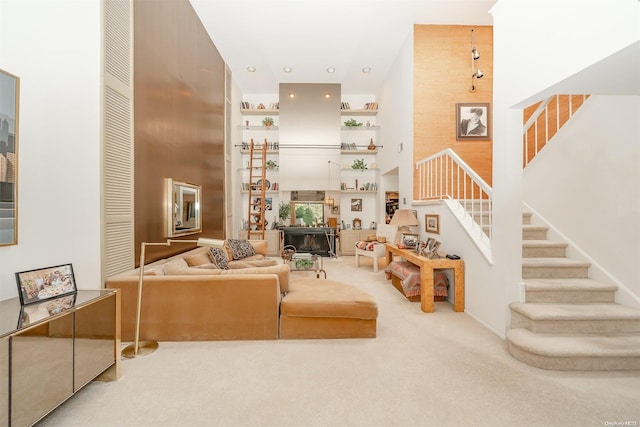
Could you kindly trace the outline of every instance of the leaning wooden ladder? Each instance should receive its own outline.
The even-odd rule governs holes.
[[[248,225],[248,239],[259,239],[264,240],[265,224],[265,213],[266,201],[265,197],[266,173],[266,160],[267,144],[266,140],[261,146],[255,146],[252,138],[250,144],[249,169]]]

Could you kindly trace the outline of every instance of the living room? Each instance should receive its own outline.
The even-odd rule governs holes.
[[[72,261],[82,288],[99,289],[104,285],[101,160],[101,22],[100,1],[74,2],[71,6],[53,2],[39,4],[37,9],[13,1],[0,4],[3,48],[0,54],[0,68],[20,76],[19,245],[0,248],[2,261],[0,268],[0,300],[16,297],[14,272]],[[492,180],[495,202],[492,265],[488,264],[445,206],[416,206],[419,218],[428,212],[439,213],[448,230],[441,235],[447,250],[464,256],[467,269],[467,313],[499,337],[503,337],[508,326],[508,304],[519,299],[521,276],[520,243],[523,183],[520,142],[522,109],[539,99],[549,89],[623,97],[632,103],[623,109],[637,109],[637,83],[629,86],[623,75],[625,68],[617,68],[605,78],[584,80],[580,76],[572,77],[638,41],[638,3],[632,0],[612,4],[604,2],[576,6],[576,2],[557,2],[552,8],[523,2],[498,1],[493,10],[493,139]],[[606,217],[606,226],[588,229],[592,247],[601,242],[607,269],[614,269],[626,287],[626,301],[638,304],[637,264],[638,196],[631,183],[638,174],[625,163],[629,178],[621,179],[615,212],[625,212],[612,218],[601,206],[605,196],[600,196],[595,223]],[[421,158],[414,157],[413,115],[407,99],[414,98],[413,77],[413,46],[408,40],[377,99],[390,148],[402,140],[404,148],[397,158],[400,199],[407,198],[407,208],[414,198],[413,164]],[[159,227],[156,222],[136,222],[136,242],[144,241],[143,236]],[[541,21],[549,28],[562,29],[559,41],[538,33]],[[616,135],[629,148],[637,131],[634,127]],[[625,175],[613,166],[607,173]],[[597,32],[586,32],[583,28],[598,28]],[[589,129],[594,133],[602,131],[600,127]],[[632,161],[637,149],[625,161]],[[600,171],[598,178],[608,176]],[[79,207],[68,202],[81,202]]]

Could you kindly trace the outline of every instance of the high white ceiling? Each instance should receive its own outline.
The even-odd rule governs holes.
[[[245,94],[278,93],[279,83],[340,83],[344,94],[369,94],[377,92],[415,24],[464,25],[493,25],[489,10],[497,0],[218,0],[190,0],[211,38],[232,71],[234,80]],[[370,73],[362,73],[363,67],[371,67]],[[292,67],[292,72],[286,74],[283,67]],[[329,67],[336,68],[333,74],[326,72]],[[257,70],[252,73],[247,70],[251,66]]]

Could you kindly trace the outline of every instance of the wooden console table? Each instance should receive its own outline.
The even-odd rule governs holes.
[[[386,243],[387,259],[387,266],[393,261],[393,255],[397,255],[420,267],[421,303],[421,308],[423,312],[430,313],[434,311],[433,277],[434,277],[433,271],[439,269],[454,269],[454,312],[464,312],[464,260],[454,260],[446,258],[432,259],[416,254],[412,249],[400,249],[394,244]]]

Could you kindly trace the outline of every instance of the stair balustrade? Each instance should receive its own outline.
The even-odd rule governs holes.
[[[477,237],[481,239],[491,238],[492,218],[492,190],[490,186],[451,149],[446,149],[416,163],[418,171],[419,186],[418,199],[424,201],[430,200],[447,199],[457,201],[464,211],[467,218],[475,224],[479,233]]]
[[[523,168],[527,166],[557,132],[573,115],[583,104],[590,95],[562,95],[556,94],[541,102],[525,109],[524,113],[525,121],[523,128]]]

